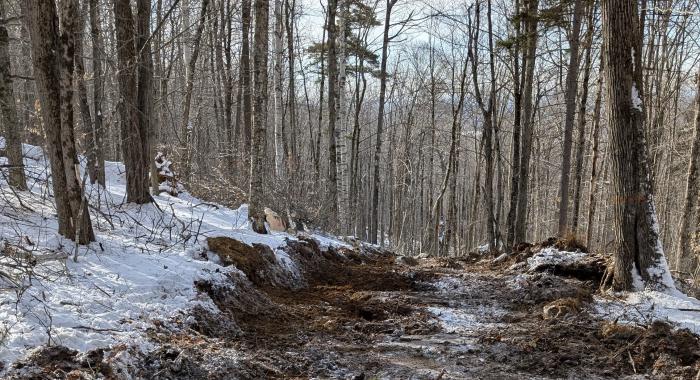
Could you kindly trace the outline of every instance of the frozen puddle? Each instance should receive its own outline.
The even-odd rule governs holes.
[[[506,314],[505,310],[488,306],[479,305],[475,307],[469,307],[469,309],[441,307],[430,307],[426,309],[439,320],[441,326],[446,333],[451,333],[463,335],[471,335],[480,329],[489,328],[501,327],[502,323],[494,322],[501,319]]]

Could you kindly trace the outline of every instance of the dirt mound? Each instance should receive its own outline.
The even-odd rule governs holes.
[[[513,253],[518,257],[518,261],[523,261],[545,248],[553,247],[561,251],[589,253],[588,248],[573,235],[568,235],[562,238],[551,237],[535,244],[524,242],[519,243],[514,246]]]
[[[14,363],[8,372],[6,378],[11,380],[20,379],[31,380],[58,379],[62,378],[73,379],[84,379],[93,378],[99,374],[108,378],[115,378],[113,368],[104,360],[105,350],[101,349],[90,351],[84,354],[80,354],[76,351],[62,346],[42,346],[24,359]],[[83,376],[88,374],[92,376]]]
[[[218,255],[222,262],[226,266],[233,265],[244,273],[248,279],[256,285],[261,286],[278,286],[290,288],[294,288],[300,286],[299,282],[297,281],[279,265],[273,251],[269,246],[262,244],[254,244],[251,246],[233,238],[227,237],[208,237],[207,243],[210,250]]]
[[[627,326],[620,326],[623,331],[610,334],[611,326],[604,326],[601,332],[607,341],[616,342],[622,346],[618,353],[621,355],[626,354],[637,371],[651,372],[655,374],[672,372],[678,375],[682,374],[681,378],[691,378],[700,371],[700,338],[686,329],[674,330],[672,326],[662,321],[656,321],[645,328],[631,328]]]
[[[592,281],[598,284],[605,276],[607,269],[610,264],[610,258],[606,256],[598,254],[589,254],[574,258],[568,258],[572,256],[568,251],[560,251],[561,259],[553,260],[544,260],[540,263],[535,262],[529,269],[531,271],[550,273],[562,277],[576,278],[582,281]]]
[[[415,289],[421,280],[412,275],[416,273],[407,273],[394,270],[395,256],[390,253],[368,245],[363,245],[359,252],[355,249],[330,247],[322,250],[315,239],[300,237],[299,240],[288,240],[284,250],[296,262],[309,286],[342,285],[348,285],[357,290],[365,290],[386,291]]]
[[[220,313],[212,314],[206,310],[194,308],[194,314],[195,322],[192,327],[197,331],[208,336],[219,337],[237,336],[246,331],[253,331],[265,321],[276,320],[281,327],[285,325],[285,315],[279,308],[267,295],[256,288],[242,276],[233,273],[229,274],[230,283],[214,283],[207,281],[201,281],[195,282],[196,288],[209,296],[219,309]]]

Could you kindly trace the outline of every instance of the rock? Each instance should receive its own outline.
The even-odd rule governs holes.
[[[264,210],[266,221],[268,225],[270,230],[277,232],[286,232],[287,230],[286,226],[283,219],[274,211],[269,208],[265,208]]]

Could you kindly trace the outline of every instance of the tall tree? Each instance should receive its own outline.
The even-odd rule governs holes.
[[[335,136],[336,150],[337,205],[338,213],[338,231],[344,234],[349,232],[349,214],[348,163],[347,150],[348,136],[346,126],[346,80],[347,76],[346,72],[348,27],[347,22],[349,10],[348,0],[340,0],[339,11],[337,37],[337,54],[338,68],[336,95],[337,95],[336,108]]]
[[[55,2],[51,0],[36,0],[27,2],[26,7],[32,50],[32,59],[44,126],[46,132],[49,157],[51,165],[53,190],[56,204],[60,234],[70,239],[74,239],[82,245],[95,240],[86,200],[83,196],[79,175],[72,120],[72,85],[74,50],[73,42],[75,30],[74,14],[78,11],[75,0],[67,0],[61,4],[62,28],[59,36],[58,19]]]
[[[141,148],[143,152],[142,158],[144,161],[139,164],[145,168],[146,172],[145,177],[151,176],[150,186],[154,195],[159,192],[159,185],[157,179],[157,171],[155,170],[155,153],[153,147],[155,144],[155,126],[153,122],[154,107],[153,102],[154,93],[153,76],[153,62],[151,44],[152,39],[150,26],[151,8],[151,0],[136,0],[137,7],[136,44],[138,51],[138,61],[137,72],[138,76],[137,101],[139,126],[141,137]]]
[[[150,92],[140,92],[138,88],[139,83],[147,87],[147,78],[137,78],[138,74],[142,74],[144,69],[139,62],[143,53],[137,51],[137,40],[136,25],[129,0],[114,0],[114,10],[118,67],[117,77],[119,84],[120,99],[119,110],[121,118],[121,142],[126,170],[126,188],[127,202],[142,204],[151,202],[152,198],[149,192],[148,129],[149,118],[145,117],[146,109],[142,109],[148,102],[145,97],[150,96]],[[150,17],[150,13],[144,13],[143,7],[138,18]],[[140,34],[146,30],[142,24],[138,29]],[[140,50],[145,47],[139,45]]]
[[[329,159],[328,177],[327,206],[330,207],[329,214],[330,218],[329,223],[332,229],[337,229],[339,224],[338,209],[338,187],[337,172],[338,155],[336,142],[337,102],[337,80],[338,76],[337,63],[337,28],[336,24],[337,4],[338,0],[328,0],[328,16],[327,20],[328,40],[328,129],[327,133],[328,137]]]
[[[102,104],[104,88],[104,83],[102,63],[102,51],[103,47],[100,29],[100,13],[98,4],[98,0],[89,0],[90,30],[92,49],[93,92],[93,101],[94,120],[87,134],[88,154],[89,161],[92,153],[94,162],[91,166],[88,161],[90,179],[91,183],[98,183],[105,186],[104,148],[103,138],[104,134],[103,125]]]
[[[472,79],[475,97],[483,116],[483,127],[482,142],[486,164],[485,173],[485,198],[486,204],[485,211],[489,249],[493,251],[498,250],[497,228],[493,194],[494,170],[493,140],[496,127],[495,113],[496,103],[496,80],[491,8],[491,1],[487,0],[487,15],[490,81],[488,104],[483,99],[478,78],[478,47],[480,24],[480,1],[476,1],[475,18],[475,26],[469,30],[472,35],[469,41],[469,55],[472,67]]]
[[[592,44],[595,25],[595,5],[589,5],[588,14],[587,29],[584,41],[584,48],[585,50],[583,67],[584,69],[579,106],[577,131],[578,131],[574,177],[575,181],[574,186],[571,231],[576,234],[578,231],[581,202],[583,171],[584,151],[586,143],[585,138],[585,132],[587,120],[586,113],[586,109],[588,100],[589,84],[592,66]]]
[[[187,67],[186,76],[185,91],[182,106],[181,132],[184,137],[181,142],[185,144],[180,150],[185,153],[183,167],[184,171],[183,176],[188,180],[191,173],[191,168],[192,162],[191,152],[193,148],[193,135],[194,129],[190,123],[190,111],[194,82],[194,78],[197,61],[200,53],[200,44],[205,25],[209,0],[202,0],[200,14],[198,20],[192,47],[191,52],[186,63]],[[183,27],[189,28],[188,24]]]
[[[11,69],[9,47],[9,35],[6,27],[4,23],[0,23],[0,109],[4,126],[5,147],[9,165],[10,165],[8,183],[15,188],[19,190],[27,190],[27,187],[23,164],[22,142],[20,128],[17,118],[17,112],[15,104],[13,85],[11,77]],[[0,0],[0,19],[6,19],[5,0]]]
[[[610,136],[612,163],[612,176],[614,228],[616,243],[612,273],[612,285],[614,289],[623,290],[632,289],[635,284],[632,278],[640,278],[648,285],[663,288],[673,286],[662,248],[652,191],[647,150],[644,133],[644,98],[642,82],[643,67],[641,63],[643,30],[636,0],[602,0],[603,31],[605,44],[607,97],[607,113]]]
[[[574,0],[571,30],[569,37],[569,59],[566,78],[565,99],[566,106],[564,128],[563,157],[561,171],[559,191],[560,200],[558,232],[561,237],[570,232],[568,215],[569,201],[569,184],[571,168],[571,155],[574,121],[575,123],[576,101],[578,84],[579,58],[581,19],[583,15],[584,7],[584,0]]]
[[[391,13],[394,6],[399,0],[386,0],[386,4],[381,59],[379,76],[380,78],[380,88],[377,121],[376,137],[374,156],[371,197],[371,212],[369,233],[370,243],[377,243],[379,219],[379,197],[380,179],[379,170],[381,153],[386,95],[387,79],[387,71],[388,49],[391,39],[389,34],[391,26]]]
[[[268,61],[269,39],[268,35],[269,15],[269,0],[255,0],[255,23],[253,69],[254,67],[254,119],[251,152],[249,201],[249,217],[254,231],[260,233],[266,233],[264,208],[265,192],[263,181],[265,176],[266,152],[266,133],[268,90]]]
[[[513,83],[513,105],[514,109],[513,116],[512,149],[512,158],[510,200],[509,210],[507,215],[506,224],[507,231],[506,238],[506,249],[510,252],[515,242],[515,230],[517,213],[519,176],[520,172],[520,155],[522,115],[522,90],[523,75],[521,69],[521,33],[523,24],[521,14],[521,4],[520,0],[515,0],[514,3],[515,12],[510,22],[514,24],[514,34],[513,44],[511,48],[511,58],[513,65],[512,77]]]
[[[279,181],[284,181],[286,177],[285,136],[283,110],[283,69],[284,49],[283,40],[284,30],[283,23],[282,0],[274,0],[274,19],[275,21],[273,34],[274,34],[273,46],[274,54],[273,76],[274,98],[274,110],[273,114],[275,158],[275,174]]]
[[[241,49],[239,79],[239,90],[242,101],[239,102],[240,112],[238,112],[237,121],[243,124],[235,128],[243,133],[243,149],[248,156],[251,152],[252,120],[252,99],[250,57],[250,41],[251,15],[251,0],[241,0],[241,15],[242,19],[241,38]]]
[[[700,72],[698,72],[697,81],[695,105],[694,135],[690,159],[688,166],[684,204],[682,211],[681,226],[679,233],[679,248],[675,265],[676,270],[688,273],[693,273],[697,270],[698,262],[698,257],[694,253],[693,247],[697,246],[698,236],[698,232],[697,227],[693,228],[693,214],[698,212],[699,203],[698,196],[699,187],[698,184],[698,173],[700,170]]]
[[[528,208],[530,159],[532,150],[532,141],[534,130],[534,112],[533,87],[538,35],[538,0],[525,0],[526,9],[521,16],[525,18],[526,47],[523,59],[524,65],[522,96],[522,131],[520,147],[520,158],[518,166],[519,171],[516,216],[514,224],[514,242],[521,242],[526,240],[526,233]]]

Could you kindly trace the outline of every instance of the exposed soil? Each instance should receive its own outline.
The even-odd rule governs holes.
[[[198,283],[199,290],[209,294],[222,312],[215,314],[203,309],[194,310],[189,320],[155,325],[150,336],[157,349],[145,355],[125,346],[83,356],[64,350],[36,355],[19,364],[25,368],[34,366],[42,378],[123,378],[127,372],[135,378],[158,379],[256,379],[267,378],[418,379],[454,379],[649,378],[695,379],[700,372],[700,343],[697,336],[659,322],[646,326],[623,326],[599,319],[589,312],[591,296],[598,286],[595,282],[548,273],[524,274],[472,260],[447,259],[399,260],[384,252],[321,251],[313,240],[289,243],[288,253],[301,263],[307,285],[300,289],[273,285],[255,276],[256,285],[240,277],[232,278],[235,287]],[[250,273],[264,273],[255,262],[248,259]]]

